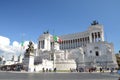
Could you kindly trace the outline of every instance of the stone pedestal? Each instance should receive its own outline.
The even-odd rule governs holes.
[[[54,49],[56,50],[60,50],[59,45],[59,43],[55,42],[54,45]]]
[[[29,53],[31,54],[29,56],[24,58],[24,66],[26,70],[26,71],[30,72],[34,72],[34,57],[33,53]]]

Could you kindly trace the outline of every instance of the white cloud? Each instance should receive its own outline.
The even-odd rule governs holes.
[[[36,50],[37,48],[37,44],[35,42],[34,47]]]
[[[0,45],[9,45],[10,43],[10,39],[6,37],[0,36]]]
[[[29,41],[24,41],[24,45],[23,45],[26,50],[28,47]]]
[[[13,53],[15,52],[12,50],[11,51],[11,46],[0,45],[0,49],[2,52]]]
[[[10,45],[10,39],[6,37],[0,36],[0,51],[1,53],[0,54],[6,56],[6,58],[9,59],[7,56],[11,56],[10,55],[15,53],[14,49],[13,51],[12,48]]]
[[[14,46],[12,47],[20,47],[19,42],[15,41],[14,41],[12,45]]]
[[[4,55],[6,59],[7,58],[8,59],[6,60],[11,59],[12,56],[15,55],[24,54],[25,49],[29,48],[28,47],[29,41],[24,41],[23,48],[21,45],[21,41],[20,43],[16,41],[13,41],[12,45],[10,45],[10,39],[6,37],[0,36],[0,55]],[[37,44],[34,44],[34,48],[37,48]]]

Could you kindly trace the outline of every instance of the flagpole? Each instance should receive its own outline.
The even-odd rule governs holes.
[[[23,32],[22,35],[21,40],[22,38],[21,43],[21,51],[20,55],[22,55],[24,42],[23,38],[24,34]]]

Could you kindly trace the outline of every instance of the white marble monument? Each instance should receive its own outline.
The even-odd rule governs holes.
[[[56,54],[56,58],[55,61],[61,60],[71,60],[71,59],[75,60],[77,67],[77,68],[82,67],[102,67],[109,68],[113,67],[116,68],[117,66],[117,64],[114,52],[114,48],[113,43],[108,43],[104,38],[104,30],[103,25],[99,24],[97,21],[93,21],[87,31],[71,34],[70,34],[59,36],[58,37],[62,39],[62,42],[60,43],[59,44],[54,42],[53,38],[54,36],[48,33],[46,33],[40,36],[38,40],[38,55],[43,55],[40,53],[42,53],[45,51],[53,51],[51,50],[56,49],[55,56]],[[59,48],[60,46],[60,50]]]

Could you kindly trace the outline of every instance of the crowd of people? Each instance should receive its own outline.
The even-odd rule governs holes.
[[[43,68],[42,67],[42,72],[53,72],[51,71],[56,72],[57,70],[57,68],[54,68],[53,71],[50,67],[50,69],[46,68],[47,69]]]
[[[90,68],[81,68],[71,69],[70,67],[70,72],[91,72],[89,73],[94,72],[104,72],[102,73],[107,72],[113,73],[116,69],[116,71],[119,69],[115,68],[105,68],[99,67],[101,68],[92,67]]]
[[[117,72],[117,69],[115,68],[99,68],[99,69],[95,67],[90,67],[92,68],[78,68],[74,69],[70,68],[70,72],[91,72],[89,73],[94,72],[107,72],[105,71],[112,73],[114,73],[115,69]],[[0,67],[0,70],[5,71],[19,71],[24,70],[26,69],[22,66],[24,65],[18,64],[14,65],[5,65]],[[42,72],[56,72],[57,70],[57,68],[51,69],[46,68],[42,68]],[[118,70],[118,74],[120,74],[120,70]]]

